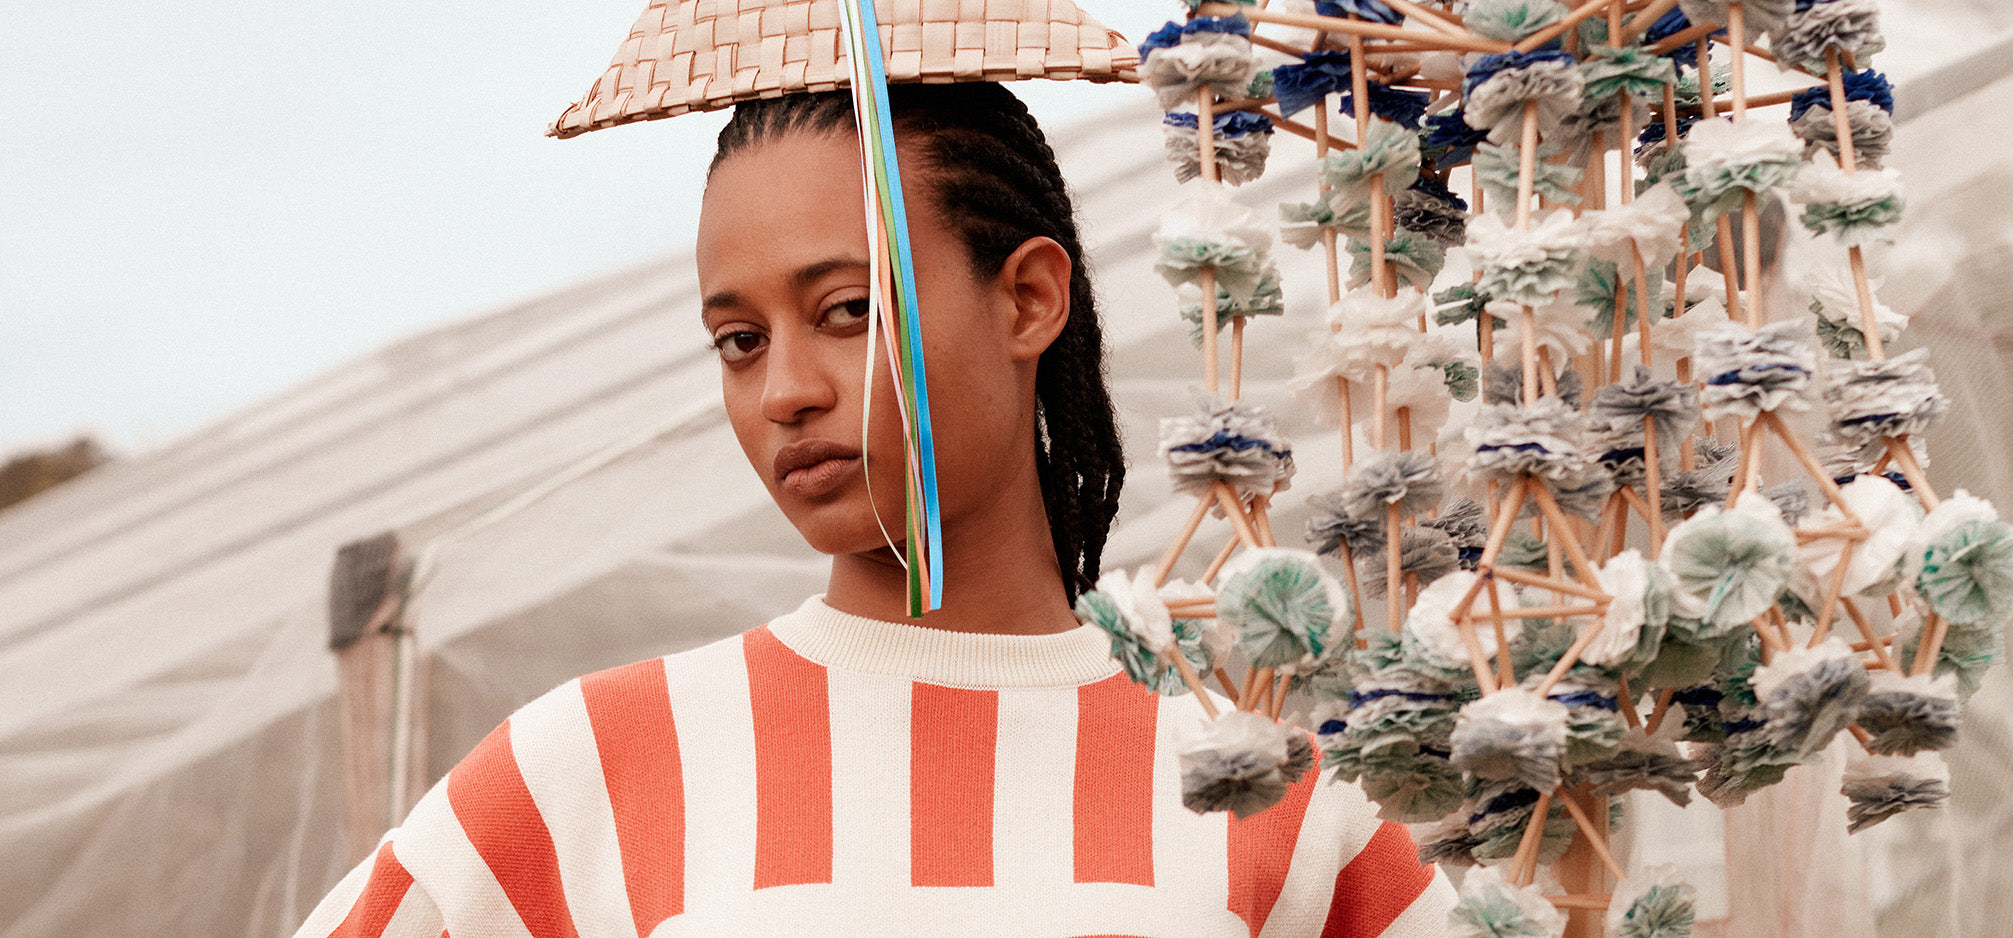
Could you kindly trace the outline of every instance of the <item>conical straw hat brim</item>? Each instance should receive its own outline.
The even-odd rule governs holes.
[[[566,109],[547,131],[560,139],[611,126],[727,107],[741,101],[848,87],[850,67],[843,49],[839,0],[651,0],[606,71],[581,100]],[[1072,0],[876,0],[875,8],[890,83],[937,83],[1031,79],[1137,81],[1138,53],[1126,39],[1085,14]]]

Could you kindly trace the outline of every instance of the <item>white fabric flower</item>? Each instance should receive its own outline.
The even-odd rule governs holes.
[[[1902,575],[1901,564],[1911,545],[1917,541],[1916,528],[1923,516],[1917,502],[1884,477],[1862,476],[1840,490],[1841,496],[1867,530],[1867,537],[1856,543],[1841,588],[1841,596],[1882,596],[1891,591]],[[1822,538],[1799,545],[1791,588],[1805,603],[1817,608],[1829,588],[1844,542],[1836,538]],[[1812,530],[1840,524],[1845,520],[1837,507],[1826,502],[1825,508],[1806,519],[1803,526]]]
[[[1453,611],[1475,581],[1476,574],[1467,570],[1448,574],[1422,589],[1404,624],[1405,632],[1413,638],[1429,663],[1444,670],[1466,669],[1470,661],[1466,643],[1452,617]],[[1491,622],[1487,627],[1475,626],[1476,637],[1485,656],[1493,656],[1496,650],[1495,631]],[[1512,619],[1504,622],[1505,636],[1513,643],[1521,633],[1523,620]]]
[[[1172,628],[1172,617],[1148,569],[1142,568],[1136,576],[1130,576],[1122,569],[1109,571],[1100,576],[1095,588],[1110,597],[1122,620],[1139,641],[1162,659],[1171,661],[1176,647],[1176,640]]]
[[[1587,227],[1587,251],[1595,259],[1617,264],[1626,273],[1633,265],[1632,247],[1639,252],[1648,268],[1654,269],[1680,250],[1680,239],[1690,215],[1690,209],[1667,181],[1661,181],[1638,196],[1629,205],[1582,213],[1582,221]]]
[[[1172,287],[1197,282],[1203,268],[1214,269],[1217,286],[1237,300],[1248,303],[1258,287],[1266,268],[1274,230],[1260,216],[1234,201],[1222,185],[1205,185],[1165,213],[1152,240],[1158,250],[1156,269]]]

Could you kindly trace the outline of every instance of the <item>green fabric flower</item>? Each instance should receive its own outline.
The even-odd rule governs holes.
[[[1770,500],[1752,495],[1740,500],[1736,508],[1723,510],[1710,506],[1671,530],[1662,551],[1662,562],[1676,580],[1673,609],[1678,616],[1699,622],[1698,638],[1708,640],[1736,632],[1775,603],[1793,573],[1796,539]]]
[[[1484,143],[1477,146],[1472,163],[1489,203],[1503,214],[1514,214],[1521,176],[1520,146]],[[1557,143],[1546,142],[1538,145],[1533,177],[1533,190],[1538,196],[1556,202],[1576,204],[1582,201],[1577,188],[1583,176],[1582,169],[1566,164],[1546,161],[1562,151]]]
[[[1323,571],[1312,552],[1281,548],[1267,548],[1243,553],[1226,570],[1216,599],[1218,618],[1236,634],[1236,647],[1258,669],[1296,665],[1305,657],[1319,657],[1327,646],[1331,629],[1346,621],[1350,615],[1348,595]]]
[[[1623,93],[1660,97],[1664,86],[1677,80],[1673,62],[1662,56],[1652,55],[1639,46],[1615,47],[1602,45],[1592,48],[1592,57],[1583,60],[1580,67],[1586,78],[1585,94],[1590,98],[1610,97]]]
[[[1996,627],[2013,618],[2013,526],[1998,518],[1990,504],[1959,491],[1924,518],[1921,531],[1926,542],[1920,571],[1915,578],[1916,589],[1929,603],[1932,610],[1954,625],[1983,625]]]

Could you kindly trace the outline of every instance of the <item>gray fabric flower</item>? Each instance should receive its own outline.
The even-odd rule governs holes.
[[[1886,437],[1922,433],[1932,427],[1947,409],[1947,401],[1942,395],[1927,361],[1928,349],[1916,349],[1881,361],[1830,360],[1825,370],[1824,398],[1831,412],[1833,436],[1843,445],[1860,446],[1883,444]]]
[[[1794,527],[1798,525],[1809,510],[1811,499],[1810,491],[1798,482],[1786,482],[1762,488],[1760,493],[1777,507],[1782,516],[1784,523]]]
[[[1459,808],[1469,820],[1470,831],[1480,840],[1473,854],[1483,860],[1508,858],[1514,854],[1534,816],[1539,793],[1514,780],[1500,781],[1473,778],[1468,781],[1467,793]],[[1554,801],[1542,824],[1538,854],[1540,863],[1555,862],[1570,845],[1577,828],[1560,803]]]
[[[1459,768],[1479,778],[1512,782],[1537,791],[1549,791],[1560,785],[1562,764],[1567,752],[1569,708],[1519,687],[1500,690],[1462,708],[1451,738],[1451,761]]]
[[[1915,809],[1941,807],[1949,798],[1948,769],[1932,754],[1925,754],[1912,759],[1868,758],[1849,765],[1841,791],[1849,800],[1847,816],[1849,833],[1855,833],[1902,812]]]
[[[1886,48],[1881,32],[1877,5],[1871,0],[1826,0],[1788,14],[1783,25],[1772,32],[1768,47],[1780,65],[1822,75],[1827,69],[1827,50],[1833,49],[1856,58],[1859,68],[1866,68],[1872,55]]]
[[[1383,543],[1383,520],[1382,516],[1355,518],[1345,511],[1343,498],[1336,494],[1311,496],[1308,503],[1313,512],[1308,521],[1307,542],[1317,554],[1340,557],[1341,548],[1346,545],[1354,555],[1380,549]]]
[[[1758,39],[1762,33],[1777,29],[1795,9],[1795,0],[1743,0],[1742,5],[1746,38],[1751,43]],[[1730,21],[1729,0],[1679,0],[1678,7],[1692,23],[1715,23],[1726,25]]]
[[[1647,366],[1638,365],[1629,380],[1605,386],[1597,391],[1589,407],[1590,414],[1597,418],[1604,417],[1628,420],[1640,427],[1643,417],[1655,417],[1659,456],[1668,459],[1676,456],[1684,438],[1690,434],[1698,419],[1697,393],[1691,385],[1677,382],[1656,380]]]
[[[1472,570],[1487,540],[1489,520],[1483,506],[1475,500],[1462,496],[1454,499],[1445,506],[1436,517],[1419,521],[1418,527],[1439,530],[1448,535],[1450,544],[1457,550],[1461,569]]]
[[[1417,833],[1418,839],[1417,856],[1421,864],[1439,864],[1451,867],[1475,867],[1479,862],[1474,855],[1475,848],[1480,845],[1482,839],[1469,831],[1465,818],[1456,816],[1444,819]]]
[[[1250,40],[1244,36],[1218,31],[1197,31],[1186,34],[1177,45],[1156,48],[1148,52],[1140,68],[1143,81],[1155,90],[1161,108],[1171,110],[1193,101],[1205,86],[1224,98],[1234,99],[1243,97],[1257,70]]]
[[[1271,134],[1255,132],[1235,135],[1218,134],[1212,144],[1218,177],[1228,185],[1242,185],[1260,178],[1264,172],[1271,148]],[[1176,182],[1186,183],[1201,176],[1200,154],[1197,127],[1168,123],[1163,125],[1165,151],[1168,161],[1173,164]]]
[[[1847,114],[1851,130],[1856,166],[1861,169],[1880,169],[1891,148],[1894,129],[1892,117],[1887,111],[1870,101],[1854,100],[1847,103]],[[1789,125],[1793,133],[1805,142],[1805,152],[1807,157],[1821,150],[1831,155],[1835,161],[1839,152],[1833,114],[1827,103],[1818,103],[1811,106]]]
[[[1453,204],[1415,189],[1406,189],[1393,197],[1392,207],[1395,224],[1399,229],[1419,234],[1446,247],[1458,246],[1465,240],[1468,214]]]
[[[1523,373],[1520,361],[1503,359],[1486,365],[1486,387],[1483,402],[1491,404],[1518,405],[1523,399]],[[1554,380],[1555,395],[1573,409],[1580,409],[1584,388],[1583,382],[1578,370],[1567,365],[1560,368]]]
[[[1679,807],[1688,805],[1691,798],[1691,787],[1696,779],[1698,765],[1683,756],[1671,740],[1646,735],[1640,730],[1631,730],[1623,736],[1615,752],[1603,759],[1583,766],[1573,775],[1573,780],[1588,784],[1596,797],[1607,797],[1633,790],[1657,791]]]
[[[1586,79],[1575,65],[1565,61],[1545,60],[1518,67],[1502,69],[1468,91],[1463,111],[1465,121],[1475,129],[1485,131],[1490,142],[1501,144],[1520,140],[1525,102],[1537,102],[1537,122],[1541,134],[1549,135],[1579,107]]]
[[[1954,677],[1925,675],[1909,677],[1892,671],[1882,670],[1871,675],[1871,686],[1860,708],[1857,723],[1871,735],[1865,746],[1871,752],[1882,755],[1912,756],[1919,752],[1945,749],[1954,743],[1961,719]]]
[[[1230,711],[1210,723],[1203,738],[1184,749],[1179,755],[1184,806],[1198,813],[1229,811],[1241,819],[1270,807],[1283,798],[1291,782],[1285,771],[1291,759],[1288,738],[1299,731],[1285,728],[1258,714],[1247,711]]]
[[[1286,472],[1291,453],[1266,409],[1243,401],[1225,403],[1213,398],[1202,398],[1194,415],[1162,419],[1160,448],[1177,491],[1198,496],[1206,494],[1213,482],[1224,481],[1242,498],[1271,494]]]
[[[1817,365],[1817,352],[1809,321],[1785,321],[1750,330],[1735,323],[1720,324],[1699,335],[1693,360],[1705,383],[1699,399],[1703,417],[1709,421],[1733,416],[1745,421],[1780,408],[1799,410],[1807,408],[1806,394]]]
[[[1430,509],[1440,501],[1443,488],[1434,458],[1424,451],[1376,451],[1358,462],[1350,469],[1337,493],[1348,515],[1358,518],[1387,516],[1387,505],[1395,502],[1406,515],[1415,515]]]
[[[1777,653],[1772,661],[1756,670],[1752,681],[1771,745],[1805,760],[1826,748],[1834,737],[1856,719],[1870,684],[1864,665],[1843,641],[1833,638],[1815,648],[1794,647]]]
[[[1459,553],[1451,538],[1444,531],[1423,527],[1407,527],[1400,532],[1400,573],[1416,575],[1419,586],[1424,587],[1459,568]],[[1359,587],[1366,597],[1375,598],[1385,595],[1387,584],[1387,550],[1372,548],[1356,554],[1355,559]]]
[[[1556,397],[1545,397],[1529,408],[1485,403],[1464,435],[1475,448],[1468,462],[1469,471],[1478,476],[1510,482],[1524,475],[1536,475],[1555,482],[1573,478],[1587,461],[1580,444],[1587,425],[1584,416]]]
[[[1731,480],[1738,467],[1738,451],[1734,446],[1720,444],[1708,437],[1696,437],[1694,441],[1695,464],[1699,468],[1667,477],[1661,494],[1665,520],[1676,520],[1710,505],[1723,504],[1730,492]]]

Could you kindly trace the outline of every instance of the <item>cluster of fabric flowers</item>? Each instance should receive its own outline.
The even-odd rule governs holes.
[[[1141,49],[1177,179],[1209,179],[1164,217],[1154,244],[1192,335],[1214,354],[1214,329],[1284,309],[1272,242],[1350,261],[1289,382],[1300,404],[1326,424],[1375,421],[1375,448],[1348,465],[1340,488],[1310,497],[1309,552],[1275,547],[1263,516],[1292,475],[1291,447],[1262,408],[1212,395],[1160,427],[1173,488],[1203,501],[1187,534],[1157,569],[1107,575],[1077,608],[1112,635],[1113,653],[1134,679],[1164,694],[1200,693],[1210,675],[1237,699],[1182,756],[1185,801],[1196,810],[1261,811],[1313,766],[1364,789],[1386,819],[1419,825],[1422,858],[1469,868],[1455,935],[1557,935],[1564,919],[1529,882],[1627,790],[1733,806],[1851,736],[1844,788],[1852,831],[1949,796],[1941,759],[2013,613],[2013,528],[1983,499],[1926,491],[1922,436],[1948,408],[1923,351],[1885,355],[1907,321],[1877,302],[1861,250],[1888,239],[1904,208],[1896,173],[1881,166],[1893,134],[1891,86],[1868,63],[1884,46],[1872,0],[1692,0],[1613,36],[1609,18],[1551,0],[1471,0],[1395,8],[1377,0],[1278,0],[1272,5],[1195,2],[1195,18],[1158,30]],[[1810,236],[1842,255],[1803,283],[1812,316],[1761,316],[1754,230],[1762,210],[1784,200]],[[1318,164],[1318,198],[1280,205],[1274,226],[1229,194],[1263,174],[1273,132],[1307,111],[1345,126]],[[1779,66],[1825,78],[1777,110],[1722,116],[1741,78],[1694,43],[1748,44],[1763,36]],[[1609,906],[1610,934],[1654,938],[1689,935],[1692,894],[1666,871],[1629,876]],[[1256,527],[1196,581],[1165,580],[1207,507]],[[1634,143],[1621,198],[1590,206],[1607,149]],[[1383,52],[1357,24],[1397,29],[1422,49],[1458,25],[1466,37],[1442,51]],[[1308,24],[1307,13],[1353,21],[1254,43],[1253,22]],[[1764,446],[1789,449],[1802,474],[1763,485]],[[1461,166],[1490,212],[1473,212],[1448,186]],[[1275,718],[1290,690],[1313,738]],[[1434,446],[1386,450],[1386,423]],[[1364,605],[1382,601],[1393,628],[1365,626]]]

